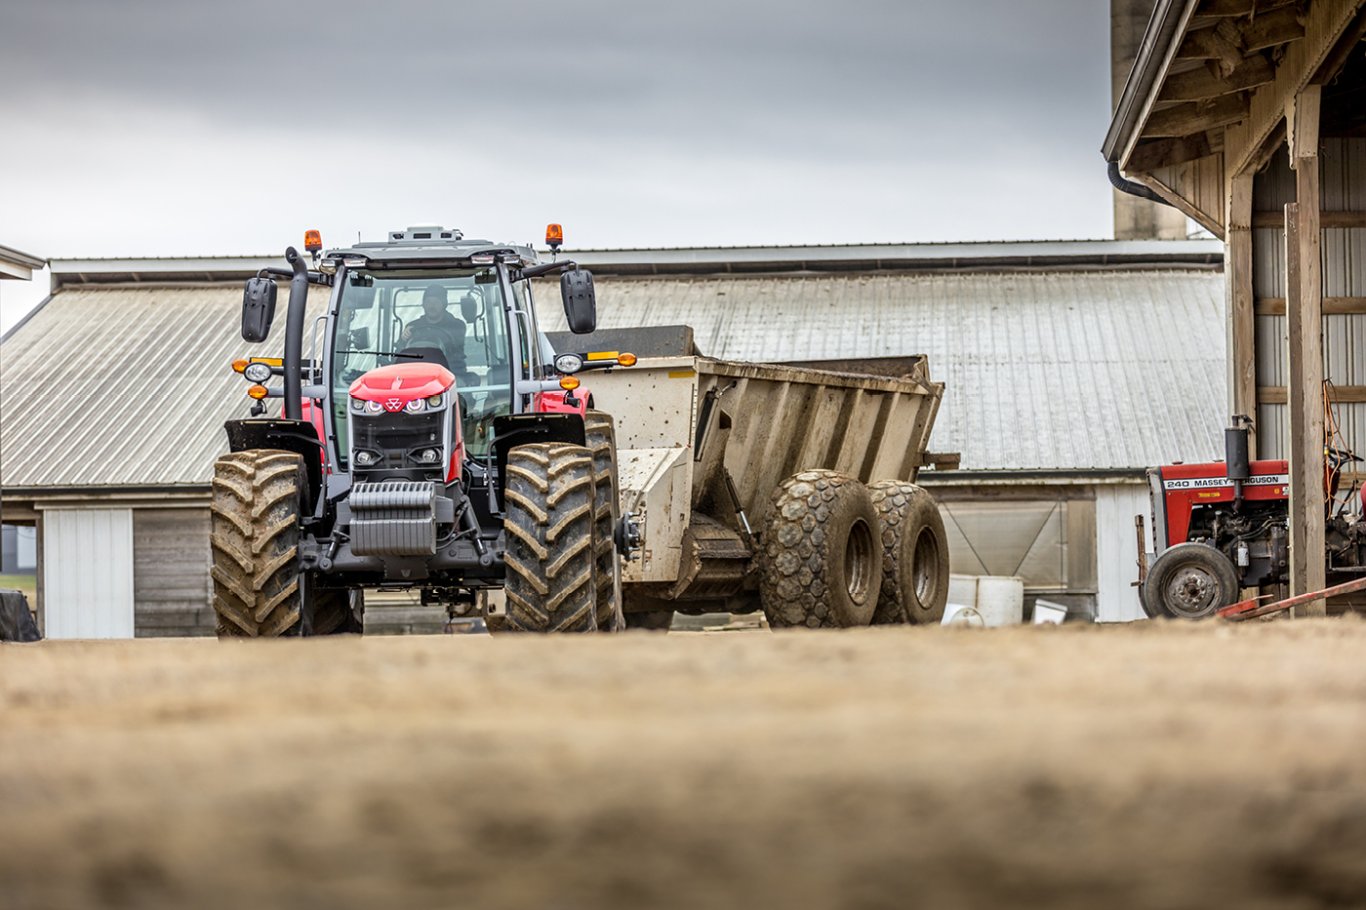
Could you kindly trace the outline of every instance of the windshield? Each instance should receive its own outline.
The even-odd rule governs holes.
[[[495,268],[398,272],[349,270],[342,286],[335,327],[331,373],[332,404],[342,465],[349,453],[348,390],[351,383],[367,371],[384,365],[416,359],[397,355],[407,353],[441,361],[455,374],[466,448],[470,456],[481,457],[487,452],[494,416],[510,413],[512,367],[502,295]]]

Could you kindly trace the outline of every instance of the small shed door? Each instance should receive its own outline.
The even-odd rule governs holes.
[[[1103,622],[1124,622],[1145,619],[1137,588],[1132,585],[1137,579],[1138,542],[1134,519],[1137,514],[1145,517],[1145,551],[1152,548],[1150,507],[1148,488],[1144,485],[1101,485],[1096,488],[1097,565],[1098,571],[1097,620]]]
[[[131,509],[76,509],[46,510],[43,514],[42,535],[43,557],[43,611],[46,637],[55,639],[132,638],[134,631],[133,562],[133,526]]]

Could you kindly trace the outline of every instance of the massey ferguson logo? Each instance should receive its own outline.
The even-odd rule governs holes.
[[[1232,487],[1232,481],[1224,477],[1208,478],[1176,479],[1164,480],[1162,485],[1164,490],[1181,490]],[[1289,475],[1262,475],[1252,477],[1243,482],[1245,486],[1277,486],[1289,484]]]
[[[399,398],[390,398],[385,400],[384,405],[385,409],[390,412],[396,412],[402,409],[402,400]]]

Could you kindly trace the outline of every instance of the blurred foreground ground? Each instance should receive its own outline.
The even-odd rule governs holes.
[[[636,908],[653,907],[1366,907],[1366,622],[1349,619],[1271,623],[942,629],[535,638],[447,636],[226,644],[198,640],[0,646],[0,906]]]

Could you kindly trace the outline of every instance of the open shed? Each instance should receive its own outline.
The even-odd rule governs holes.
[[[1229,350],[1228,412],[1254,418],[1253,457],[1289,459],[1291,470],[1291,586],[1293,594],[1320,589],[1324,583],[1322,497],[1326,419],[1339,422],[1338,445],[1366,452],[1366,239],[1366,48],[1366,2],[1352,0],[1158,0],[1102,147],[1116,184],[1175,206],[1225,242],[1227,289],[1225,324]]]

